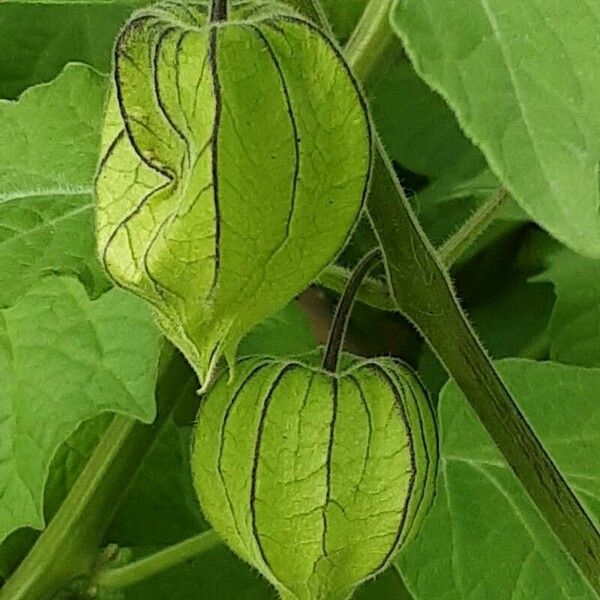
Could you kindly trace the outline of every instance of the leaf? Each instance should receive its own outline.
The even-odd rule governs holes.
[[[492,168],[522,207],[539,223],[560,240],[578,252],[594,257],[600,256],[600,227],[598,174],[600,154],[599,130],[600,80],[595,58],[600,9],[586,0],[573,0],[565,12],[563,4],[533,0],[466,0],[460,3],[436,2],[429,0],[397,0],[392,20],[419,75],[448,101],[468,136],[480,147]]]
[[[553,600],[560,598],[592,599],[596,597],[549,529],[456,387],[453,383],[442,391],[439,412],[441,427],[441,466],[437,497],[417,539],[395,562],[416,599],[452,599],[497,598]],[[600,515],[600,414],[596,393],[600,386],[600,371],[549,363],[538,363],[522,360],[509,360],[500,362],[500,370],[519,402],[521,408],[583,504],[589,516],[597,522]]]
[[[395,567],[391,566],[379,576],[374,579],[367,582],[359,588],[353,597],[353,600],[412,600],[412,596],[406,588],[404,583],[399,573]]]
[[[461,182],[474,177],[486,168],[485,160],[477,149],[463,134],[454,115],[441,98],[423,83],[399,49],[387,60],[382,60],[373,76],[369,91],[372,111],[387,150],[392,158],[412,172],[427,176],[430,180],[451,179]]]
[[[61,1],[57,2],[20,2],[5,0],[0,3],[0,37],[3,51],[0,57],[0,97],[14,99],[28,87],[54,79],[63,69],[67,63],[77,61],[87,64],[103,72],[108,72],[111,62],[111,53],[116,35],[130,13],[135,2],[121,1],[104,1],[92,0],[76,2]]]
[[[490,171],[482,154],[465,136],[461,130],[455,116],[440,96],[429,88],[419,77],[402,51],[399,39],[396,44],[377,65],[370,79],[368,93],[373,116],[386,149],[390,156],[401,169],[426,178],[422,186],[411,183],[411,176],[402,182],[408,194],[414,196],[413,203],[421,224],[433,242],[441,243],[462,224],[478,201],[486,199],[500,187],[498,180]]]
[[[493,358],[518,357],[543,359],[548,355],[534,356],[522,353],[536,346],[536,341],[545,339],[554,302],[554,296],[551,285],[532,279],[532,273],[539,272],[541,266],[528,260],[527,255],[530,251],[533,255],[540,250],[537,237],[525,229],[505,236],[480,254],[469,264],[463,266],[456,274],[456,282],[465,306],[475,329],[480,334]],[[539,351],[545,352],[542,346]]]
[[[561,249],[548,256],[548,269],[536,277],[534,281],[544,281],[554,283],[556,299],[550,322],[550,341],[551,357],[560,362],[591,367],[600,367],[600,324],[599,320],[600,292],[600,262],[579,256],[566,249]]]
[[[264,355],[283,357],[288,357],[303,354],[314,350],[317,344],[314,334],[306,317],[296,303],[291,303],[282,310],[255,326],[239,345],[239,356]]]
[[[97,226],[98,247],[106,269],[114,281],[152,303],[167,337],[185,354],[205,386],[222,354],[232,365],[238,343],[252,326],[284,307],[334,259],[346,241],[362,209],[370,169],[371,153],[370,127],[358,87],[334,45],[315,27],[286,13],[273,16],[268,7],[242,5],[232,15],[228,27],[200,27],[207,19],[199,6],[189,13],[177,15],[177,8],[139,12],[120,35],[115,54],[115,89],[107,111],[96,189],[98,197]],[[262,76],[249,79],[247,74],[257,72]]]
[[[43,512],[45,522],[49,522],[56,512],[79,475],[112,418],[112,414],[104,413],[90,420],[82,422],[79,426],[60,446],[53,456],[48,472],[48,476],[44,486],[43,501]],[[38,531],[28,527],[16,530],[0,544],[0,578],[7,578],[23,559],[39,535]]]
[[[494,358],[521,356],[530,348],[534,348],[536,340],[544,336],[552,306],[552,292],[550,286],[529,284],[514,280],[507,282],[507,288],[500,293],[491,294],[487,302],[485,298],[481,298],[480,302],[469,310],[474,326],[486,342],[486,346]]]
[[[3,429],[0,439],[0,486],[3,509],[0,513],[0,541],[17,528],[29,526],[40,530],[44,525],[42,498],[51,460],[59,447],[83,421],[105,412],[115,412],[151,422],[155,414],[154,395],[160,339],[147,308],[136,299],[123,291],[112,290],[95,301],[90,301],[81,285],[73,279],[52,277],[38,283],[10,308],[0,311],[0,379],[3,383],[0,393],[0,419]]]
[[[322,3],[328,15],[337,38],[342,44],[350,37],[352,32],[367,4],[369,0],[344,0],[344,3],[337,0],[322,0]]]
[[[79,277],[94,296],[108,287],[96,255],[93,222],[92,182],[97,158],[105,86],[103,78],[87,67],[71,65],[53,82],[30,89],[16,102],[0,101],[0,128],[3,133],[0,139],[0,284],[0,306],[9,305],[41,277],[52,273],[71,274]]]
[[[136,477],[132,482],[113,519],[106,536],[106,543],[116,543],[122,547],[133,547],[156,546],[174,544],[206,529],[207,525],[203,518],[192,486],[189,451],[190,445],[190,428],[177,427],[170,419],[157,438],[155,443],[145,458]]]
[[[465,136],[461,130],[455,116],[440,96],[429,88],[419,77],[409,61],[402,52],[400,41],[396,40],[397,48],[390,50],[377,66],[369,85],[369,99],[374,118],[385,147],[400,172],[402,183],[413,204],[420,223],[433,243],[440,246],[462,225],[475,209],[497,191],[501,185],[489,168],[481,152]],[[499,228],[516,227],[501,221],[514,218],[516,211],[503,209],[498,215]],[[530,220],[519,208],[519,220]],[[418,180],[424,175],[424,183]]]

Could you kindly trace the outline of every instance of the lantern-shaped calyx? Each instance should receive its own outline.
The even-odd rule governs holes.
[[[338,375],[295,362],[279,362],[268,359],[250,359],[241,363],[233,384],[222,378],[202,401],[193,452],[194,481],[203,508],[210,522],[234,551],[262,572],[276,587],[283,598],[302,600],[346,600],[358,584],[382,570],[401,546],[415,533],[432,499],[438,455],[436,428],[427,396],[410,369],[391,359],[361,360],[344,357],[345,369]]]
[[[211,20],[210,3],[182,4],[172,2],[139,11],[124,28],[115,47],[113,86],[103,130],[102,157],[96,178],[98,246],[105,268],[116,283],[143,297],[154,306],[165,333],[186,354],[204,384],[221,354],[232,360],[239,340],[253,325],[278,310],[315,279],[344,245],[362,208],[371,165],[370,125],[363,98],[337,48],[318,28],[271,1],[230,1],[226,21]]]

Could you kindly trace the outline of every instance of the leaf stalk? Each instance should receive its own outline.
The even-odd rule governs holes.
[[[466,252],[495,219],[499,210],[503,205],[508,196],[508,191],[502,187],[486,200],[460,228],[457,232],[448,239],[438,250],[442,262],[449,268]]]
[[[219,537],[214,530],[208,530],[198,535],[131,563],[122,567],[110,569],[100,573],[95,584],[101,589],[119,589],[127,587],[159,574],[175,566],[188,561],[199,555],[204,554],[222,543]]]
[[[370,77],[379,61],[395,45],[400,45],[393,32],[390,23],[390,14],[394,0],[375,0],[368,3],[352,35],[345,48],[345,55],[355,75],[365,86],[368,82]]]

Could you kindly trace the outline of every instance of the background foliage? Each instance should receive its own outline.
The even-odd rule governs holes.
[[[596,41],[600,11],[592,2],[573,1],[567,14],[560,3],[510,0],[453,3],[401,0],[392,18],[402,42],[376,69],[368,90],[374,118],[423,226],[433,241],[441,244],[500,183],[513,193],[494,223],[452,270],[458,292],[493,358],[514,357],[499,364],[522,409],[592,518],[600,520],[600,411],[597,400],[600,387],[600,243],[598,221],[598,125],[600,101]],[[158,334],[145,307],[125,293],[110,289],[94,253],[91,184],[98,152],[99,129],[113,40],[135,1],[9,2],[0,3],[0,132],[0,485],[0,576],[7,578],[62,501],[114,412],[152,421],[160,345]],[[356,597],[367,598],[591,598],[595,597],[528,500],[479,423],[429,351],[402,319],[359,305],[352,323],[349,340],[357,352],[397,354],[415,365],[438,404],[443,456],[438,495],[420,536],[384,575],[360,590]],[[164,428],[115,514],[104,542],[130,548],[137,557],[206,529],[191,488],[188,470],[189,420],[173,418]],[[237,598],[261,600],[273,597],[265,582],[222,547],[121,593],[124,598]],[[315,291],[256,328],[243,343],[242,353],[296,354],[312,350],[322,339],[334,294]],[[366,2],[327,0],[330,16],[341,41],[347,39]],[[366,225],[359,229],[342,260],[349,265],[375,242]]]

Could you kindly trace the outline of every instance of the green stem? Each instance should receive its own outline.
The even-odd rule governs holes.
[[[385,56],[392,46],[398,43],[390,24],[390,13],[394,0],[372,0],[366,7],[361,18],[345,48],[345,55],[357,78],[366,85],[375,67],[383,56]]]
[[[495,219],[499,210],[508,196],[508,192],[505,188],[501,188],[487,199],[460,228],[460,229],[441,246],[438,251],[442,261],[448,268],[457,262],[457,261],[464,253],[479,237]]]
[[[140,466],[142,461],[167,419],[176,401],[196,377],[178,353],[172,353],[167,360],[159,381],[157,393],[157,416],[153,424],[145,425],[133,419],[120,416],[114,418],[59,510],[39,537],[30,552],[0,592],[0,600],[48,600],[75,578],[89,574],[95,564],[105,531],[119,503]]]
[[[447,269],[451,268],[464,253],[491,224],[495,219],[507,195],[507,191],[501,187],[481,205],[475,212],[448,241],[439,248],[438,253],[440,259]],[[396,306],[385,283],[374,279],[366,278],[357,294],[357,299],[365,304],[384,311],[397,311]],[[337,265],[331,265],[320,275],[317,281],[322,286],[342,294],[351,276],[351,271]]]
[[[600,594],[600,533],[528,423],[479,340],[457,299],[449,276],[441,260],[422,229],[407,199],[380,138],[375,135],[377,155],[368,205],[368,213],[380,243],[393,296],[399,311],[417,327],[458,385],[542,516],[593,589]],[[347,56],[350,64],[361,64],[361,52],[371,54],[371,48],[354,47]],[[382,0],[371,0],[370,5],[379,4]],[[367,81],[366,74],[362,73],[363,82]]]
[[[348,282],[338,304],[331,328],[323,362],[323,368],[331,373],[337,373],[338,363],[351,313],[358,291],[364,279],[377,262],[381,261],[382,257],[380,249],[377,248],[366,255],[358,264]]]
[[[182,542],[169,547],[137,561],[122,567],[106,570],[99,575],[96,584],[101,589],[118,589],[127,587],[161,573],[177,565],[188,561],[195,557],[204,553],[221,544],[221,540],[213,530],[209,530]]]
[[[97,529],[98,515],[110,510],[115,490],[112,485],[102,485],[107,475],[127,468],[134,446],[131,442],[136,424],[134,420],[123,417],[115,417],[77,481],[56,515],[38,539],[33,548],[0,592],[1,600],[27,600],[51,598],[56,590],[64,586],[73,579],[88,572],[93,567],[104,530]],[[97,495],[101,485],[105,493]]]
[[[397,310],[386,285],[381,281],[366,277],[357,293],[357,300],[372,307],[382,310],[392,312]],[[319,277],[317,281],[321,286],[341,294],[347,285],[352,273],[349,269],[334,264],[328,267]]]
[[[399,311],[415,325],[462,391],[498,448],[547,523],[580,570],[596,591],[600,592],[600,533],[527,421],[487,355],[456,298],[449,276],[421,228],[404,194],[391,163],[378,139],[379,151],[369,203],[369,215],[379,238],[391,288]]]

